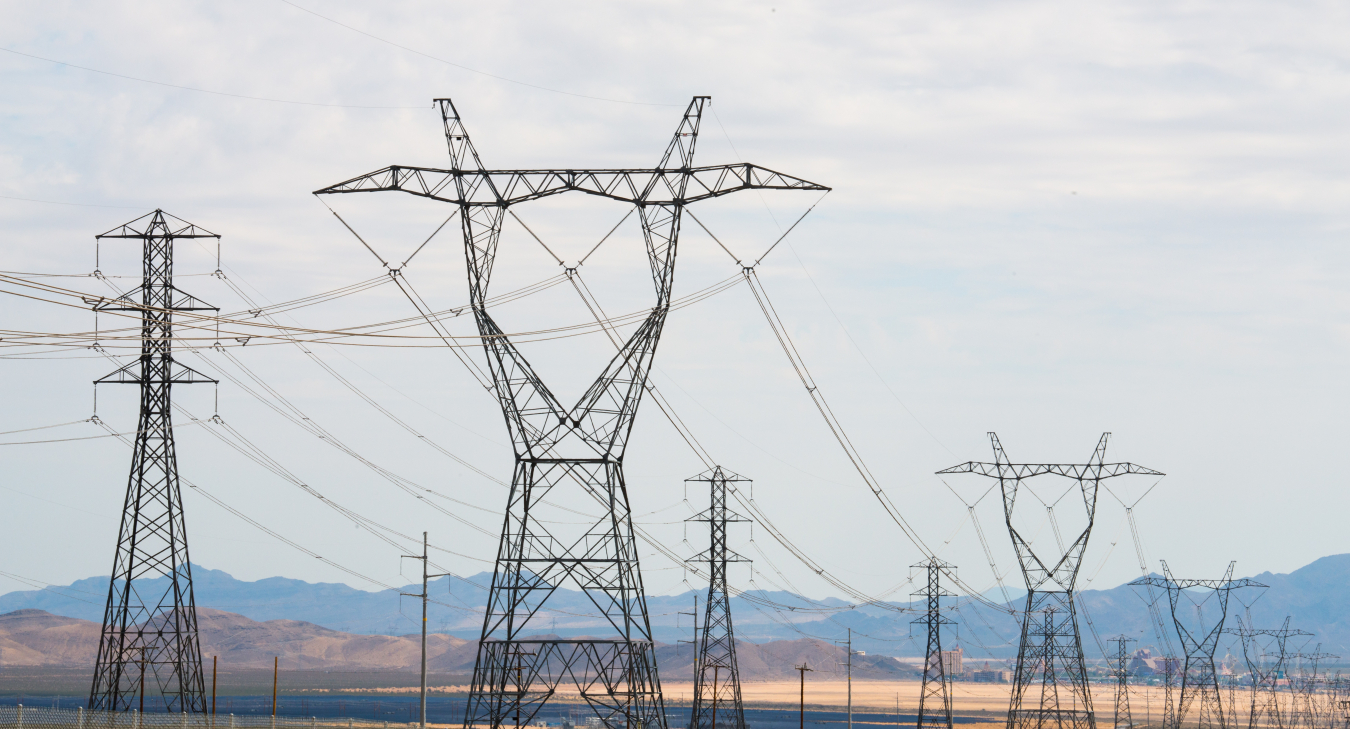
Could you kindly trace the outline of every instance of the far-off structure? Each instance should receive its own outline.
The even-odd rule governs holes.
[[[1150,576],[1136,580],[1130,585],[1158,587],[1166,590],[1175,627],[1185,652],[1180,697],[1175,709],[1174,726],[1179,727],[1193,704],[1197,705],[1197,729],[1222,729],[1232,723],[1235,717],[1226,718],[1214,663],[1214,657],[1219,637],[1224,631],[1231,590],[1247,587],[1268,587],[1248,578],[1234,580],[1232,576],[1235,564],[1231,562],[1223,579],[1175,579],[1166,563],[1162,561],[1163,577]],[[1197,617],[1189,628],[1185,614],[1189,609],[1178,610],[1179,603],[1186,590],[1210,590],[1216,598],[1217,617],[1211,626],[1207,626]]]
[[[737,484],[749,484],[748,480],[718,465],[696,477],[685,480],[690,484],[707,485],[710,493],[710,507],[686,521],[708,523],[710,533],[710,547],[691,558],[690,562],[707,563],[709,583],[703,629],[696,635],[695,679],[690,729],[746,729],[727,579],[728,563],[750,561],[727,547],[727,524],[748,521],[727,507],[727,488],[737,488]]]
[[[995,432],[988,433],[994,453],[994,462],[969,462],[938,472],[942,474],[972,473],[999,480],[1006,522],[1027,590],[1018,655],[1007,721],[1007,729],[1096,729],[1074,599],[1076,580],[1092,529],[1101,481],[1128,474],[1163,476],[1161,472],[1130,463],[1105,463],[1105,452],[1110,433],[1103,433],[1091,458],[1084,464],[1030,464],[1010,462]],[[1076,482],[1087,517],[1085,528],[1067,546],[1050,555],[1038,554],[1013,524],[1018,491],[1029,479],[1049,475],[1059,476]]]

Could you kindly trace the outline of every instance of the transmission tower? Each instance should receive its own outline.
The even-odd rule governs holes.
[[[1114,673],[1116,680],[1115,709],[1115,724],[1117,728],[1122,726],[1129,727],[1133,726],[1129,702],[1128,685],[1128,663],[1129,659],[1128,644],[1135,641],[1124,634],[1109,639],[1116,644],[1116,649]]]
[[[1289,638],[1301,636],[1312,637],[1311,633],[1288,627],[1292,618],[1288,615],[1280,629],[1258,629],[1240,624],[1236,629],[1225,629],[1226,633],[1239,636],[1242,642],[1244,660],[1249,670],[1252,680],[1251,711],[1249,721],[1249,729],[1254,729],[1259,726],[1267,726],[1282,729],[1284,723],[1278,697],[1276,682],[1285,671],[1287,656],[1286,648]],[[1257,639],[1261,637],[1274,638],[1270,643],[1276,650],[1274,663],[1267,663],[1265,648]]]
[[[1099,487],[1104,479],[1128,474],[1163,475],[1159,472],[1130,463],[1104,463],[1104,455],[1110,433],[1103,434],[1088,464],[1014,464],[1008,458],[995,433],[989,433],[996,461],[990,463],[970,462],[938,472],[942,474],[973,473],[999,480],[1006,522],[1028,592],[1007,723],[1008,729],[1044,729],[1049,726],[1073,729],[1096,727],[1074,601],[1076,579],[1093,525]],[[1014,526],[1014,510],[1018,492],[1024,480],[1045,475],[1056,475],[1076,481],[1087,515],[1086,527],[1068,547],[1044,560]],[[1028,691],[1040,697],[1038,706],[1026,706]]]
[[[710,97],[694,97],[656,167],[621,169],[490,170],[484,167],[452,101],[437,99],[449,152],[449,169],[392,166],[316,191],[316,195],[396,190],[452,204],[459,216],[468,267],[470,303],[514,451],[515,466],[464,725],[498,727],[510,720],[529,724],[563,681],[569,681],[607,726],[665,727],[665,718],[622,461],[670,305],[682,212],[686,205],[743,190],[766,189],[827,191],[823,186],[750,164],[692,166],[702,110]],[[577,403],[567,407],[547,386],[488,312],[488,290],[503,222],[511,206],[574,190],[634,206],[641,225],[657,299],[650,313]],[[536,617],[556,589],[569,583],[586,593],[608,625],[605,638],[535,639]],[[579,528],[569,529],[576,513],[560,512],[552,522],[548,514],[560,504],[597,504],[603,513]]]
[[[175,239],[220,237],[157,209],[149,214],[96,237],[143,241],[143,282],[139,288],[95,305],[95,311],[136,312],[141,318],[141,357],[94,383],[139,384],[141,394],[137,432],[89,702],[91,711],[124,711],[144,705],[146,686],[158,691],[166,712],[205,712],[206,706],[197,619],[172,426],[171,387],[176,384],[216,383],[173,358],[173,311],[219,311],[176,288],[173,282],[173,246]]]
[[[690,729],[716,729],[719,725],[733,729],[746,729],[735,647],[735,640],[727,586],[727,563],[750,561],[727,548],[727,523],[748,521],[726,507],[728,484],[749,483],[747,479],[718,466],[686,481],[708,484],[711,496],[710,508],[686,520],[709,523],[710,548],[688,560],[708,563],[709,585],[703,630],[697,638],[696,672]]]
[[[1318,711],[1315,698],[1317,685],[1325,680],[1318,677],[1319,663],[1325,659],[1339,658],[1339,655],[1321,652],[1321,644],[1318,644],[1311,653],[1299,653],[1294,655],[1299,659],[1299,671],[1296,685],[1292,685],[1291,712],[1290,727],[1315,729]]]
[[[951,687],[943,656],[940,627],[956,623],[941,613],[940,598],[954,595],[941,589],[940,578],[943,571],[950,573],[955,567],[934,557],[912,566],[926,571],[925,590],[912,594],[923,599],[925,607],[925,613],[911,623],[926,626],[927,637],[924,668],[918,713],[916,723],[917,729],[952,729],[953,723]]]
[[[1232,590],[1244,587],[1267,587],[1248,578],[1233,581],[1232,574],[1235,563],[1230,563],[1224,578],[1219,580],[1177,580],[1173,578],[1165,560],[1162,564],[1164,577],[1146,577],[1133,581],[1130,585],[1153,586],[1167,590],[1173,621],[1185,654],[1185,662],[1182,671],[1180,696],[1177,703],[1174,726],[1179,727],[1193,701],[1199,697],[1198,729],[1218,728],[1227,728],[1213,657],[1226,618],[1228,601]],[[1219,607],[1219,617],[1213,628],[1207,631],[1198,619],[1196,633],[1188,630],[1178,612],[1178,604],[1184,590],[1204,587],[1213,591]]]
[[[1178,716],[1174,699],[1176,684],[1176,670],[1178,666],[1174,656],[1164,656],[1164,688],[1163,729],[1179,729]]]

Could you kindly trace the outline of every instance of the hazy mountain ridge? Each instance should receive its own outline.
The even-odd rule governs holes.
[[[417,671],[420,660],[420,635],[389,636],[345,633],[303,621],[289,620],[254,621],[241,615],[201,607],[198,612],[203,657],[217,656],[226,669],[270,668],[276,656],[283,671],[319,669],[328,670]],[[38,666],[93,667],[99,639],[100,623],[55,615],[33,608],[0,614],[0,666]],[[804,639],[760,644],[737,642],[738,661],[743,679],[749,680],[785,678],[795,675],[792,666],[806,663],[826,673],[837,673],[845,655],[842,647],[820,640]],[[428,638],[428,669],[440,673],[470,674],[476,661],[477,643],[445,635],[433,635]],[[693,678],[693,647],[687,644],[658,644],[656,653],[659,671],[673,681]],[[859,656],[854,659],[854,676],[863,678],[894,677],[908,672],[893,659],[879,656]]]
[[[222,571],[193,567],[198,605],[230,611],[257,621],[296,620],[351,634],[396,635],[416,630],[417,604],[413,598],[400,598],[396,591],[367,592],[339,583],[312,583],[280,577],[249,582],[237,580]],[[1270,588],[1234,594],[1229,620],[1248,613],[1244,605],[1260,592],[1264,593],[1250,607],[1250,617],[1259,626],[1275,627],[1291,614],[1295,626],[1317,634],[1311,642],[1322,642],[1324,650],[1350,656],[1350,554],[1327,556],[1288,574],[1263,573],[1252,578]],[[828,615],[784,610],[778,616],[741,598],[733,598],[732,607],[738,638],[757,643],[800,640],[807,636],[842,640],[848,627],[855,631],[855,645],[871,653],[916,656],[922,651],[910,624],[913,614],[876,606],[865,606]],[[1100,653],[1091,628],[1103,639],[1121,633],[1137,637],[1140,646],[1157,644],[1146,605],[1144,589],[1122,585],[1106,590],[1086,590],[1081,593],[1080,625],[1087,655],[1094,658]],[[428,618],[433,631],[473,641],[481,629],[481,614],[472,610],[485,604],[491,574],[481,573],[465,580],[439,579],[432,584],[431,595],[442,604],[431,604]],[[951,616],[960,624],[946,644],[963,646],[969,659],[1015,656],[1019,627],[1008,609],[977,608],[964,599]],[[67,587],[0,594],[0,613],[29,608],[101,622],[107,578],[86,578]],[[647,598],[655,639],[674,645],[691,637],[690,612],[695,592]],[[570,637],[594,633],[598,623],[559,614],[546,616],[540,630]],[[561,588],[548,605],[563,613],[588,611],[590,602],[579,592]],[[783,605],[806,607],[813,604],[787,592],[751,592]],[[1172,629],[1165,598],[1159,604],[1167,628]],[[1014,596],[1010,610],[1021,610],[1022,600]],[[843,600],[829,599],[825,605],[847,606]],[[908,603],[893,603],[892,608],[908,609]],[[421,586],[408,586],[399,591],[415,591]],[[784,624],[789,620],[803,632]]]

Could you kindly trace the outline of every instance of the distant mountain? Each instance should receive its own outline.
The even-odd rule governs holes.
[[[337,670],[416,671],[420,661],[420,635],[386,636],[344,633],[303,621],[289,620],[255,621],[241,615],[202,607],[198,612],[203,656],[219,656],[222,665],[231,668],[270,668],[275,655],[285,670]],[[0,666],[52,666],[93,668],[101,624],[91,621],[59,616],[38,609],[24,609],[0,615]],[[841,646],[818,640],[776,641],[761,645],[738,642],[738,659],[743,680],[758,680],[790,677],[793,665],[804,663],[837,673],[837,666],[845,657]],[[468,674],[473,670],[478,642],[437,634],[428,638],[428,668],[433,672]],[[689,645],[657,645],[658,670],[669,680],[691,680],[693,673],[693,651]],[[854,676],[862,678],[896,677],[910,672],[893,659],[876,656],[855,657]]]
[[[362,591],[340,583],[314,583],[278,577],[249,582],[235,579],[226,572],[193,565],[194,588],[198,606],[231,611],[256,620],[295,619],[350,633],[396,635],[419,629],[420,607],[415,598],[400,597],[400,592],[420,592],[420,584],[376,592]],[[491,573],[481,573],[465,579],[441,578],[430,583],[429,593],[435,602],[429,606],[428,621],[432,631],[475,640],[480,633]],[[0,613],[31,608],[92,621],[102,621],[108,586],[108,577],[81,578],[67,586],[0,594]],[[811,608],[819,606],[792,593],[759,591],[751,594],[784,606],[786,621],[737,597],[732,600],[738,637],[756,642],[803,637],[782,622],[809,623],[824,620],[815,612],[792,613],[788,608]],[[580,591],[561,589],[551,596],[541,629],[564,636],[588,635],[603,625],[597,620],[573,617],[578,613],[593,613],[594,606]],[[694,605],[694,592],[676,596],[650,596],[648,604],[656,640],[672,643],[692,637],[690,612]],[[847,606],[842,600],[825,600],[826,605]],[[843,627],[831,626],[829,633],[843,633]]]
[[[311,583],[282,577],[252,582],[237,580],[224,572],[193,566],[198,606],[231,611],[255,621],[298,620],[344,633],[392,636],[416,631],[421,613],[414,598],[400,598],[397,592],[415,592],[420,586],[368,593],[339,583]],[[806,638],[842,639],[848,627],[854,630],[855,646],[872,654],[916,656],[922,653],[919,628],[910,629],[913,615],[895,611],[911,607],[899,602],[890,607],[864,606],[826,614],[818,610],[819,605],[789,592],[749,592],[756,602],[734,597],[732,606],[738,639],[753,642],[794,641]],[[1252,578],[1270,589],[1235,594],[1229,617],[1249,614],[1244,604],[1264,592],[1250,607],[1250,618],[1260,627],[1275,627],[1291,614],[1294,625],[1315,633],[1324,650],[1350,657],[1350,556],[1327,556],[1288,574],[1263,573]],[[1123,633],[1160,649],[1146,604],[1147,590],[1122,585],[1111,589],[1083,591],[1080,624],[1088,657],[1101,655],[1096,639]],[[959,624],[947,644],[964,646],[967,659],[1014,657],[1020,628],[1012,614],[1022,609],[1021,590],[1011,591],[1012,602],[997,609],[961,599],[951,615]],[[464,580],[443,578],[432,583],[429,623],[433,631],[472,641],[478,637],[490,574],[484,572]],[[57,615],[101,621],[108,578],[87,578],[67,586],[0,594],[0,613],[23,609],[40,609]],[[594,634],[601,623],[574,615],[594,610],[582,593],[563,588],[552,595],[540,625],[541,631],[567,637]],[[655,639],[672,645],[691,637],[689,611],[693,608],[695,592],[647,598]],[[1157,601],[1167,630],[1173,630],[1166,599]],[[823,604],[847,608],[847,602],[829,598]],[[990,603],[1002,600],[985,596]]]

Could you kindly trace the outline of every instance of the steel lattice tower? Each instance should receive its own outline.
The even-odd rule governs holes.
[[[1224,578],[1220,580],[1175,580],[1164,560],[1162,564],[1164,577],[1147,577],[1136,580],[1129,584],[1159,587],[1167,590],[1173,619],[1185,656],[1181,679],[1181,691],[1176,708],[1173,726],[1179,727],[1192,703],[1199,697],[1198,729],[1227,728],[1213,657],[1227,614],[1228,599],[1232,590],[1244,587],[1267,587],[1248,578],[1233,581],[1232,574],[1236,562],[1230,562]],[[1219,617],[1214,627],[1206,632],[1203,625],[1197,625],[1196,633],[1187,629],[1178,613],[1178,604],[1184,590],[1198,588],[1213,589],[1219,608]]]
[[[143,282],[140,288],[94,306],[97,311],[138,312],[141,318],[141,357],[96,382],[140,385],[139,421],[89,703],[90,711],[124,711],[132,708],[139,692],[151,687],[161,694],[165,712],[205,712],[205,690],[187,539],[172,429],[171,394],[172,385],[216,382],[173,360],[173,313],[177,311],[219,311],[176,288],[173,283],[173,244],[176,239],[220,237],[158,210],[96,237],[100,239],[137,239],[143,241]]]
[[[1299,653],[1294,655],[1299,659],[1299,671],[1298,680],[1293,687],[1290,726],[1296,729],[1303,727],[1315,729],[1319,712],[1315,698],[1317,683],[1325,683],[1325,678],[1318,678],[1318,667],[1321,660],[1339,658],[1339,655],[1322,652],[1320,642],[1311,653]],[[1311,672],[1307,669],[1311,665]]]
[[[708,563],[709,585],[703,629],[699,635],[695,666],[695,678],[690,729],[716,729],[718,725],[732,729],[746,729],[735,647],[735,639],[727,585],[727,565],[731,562],[750,561],[727,548],[727,523],[748,521],[726,507],[728,484],[750,482],[718,465],[686,482],[709,484],[711,497],[710,508],[686,520],[709,523],[710,548],[688,560]]]
[[[1159,472],[1130,463],[1104,463],[1104,455],[1110,433],[1103,434],[1088,464],[1012,464],[994,433],[990,433],[995,459],[993,463],[970,462],[938,472],[942,474],[973,473],[998,480],[1003,499],[1005,519],[1028,591],[1007,724],[1008,729],[1044,729],[1048,726],[1075,729],[1096,727],[1074,601],[1076,579],[1093,525],[1099,487],[1104,479],[1128,474],[1163,475]],[[1048,474],[1076,480],[1087,514],[1087,525],[1063,552],[1043,560],[1014,526],[1013,516],[1018,490],[1024,480]],[[1024,706],[1029,688],[1039,686],[1039,705],[1029,708]]]
[[[748,163],[693,167],[701,114],[710,97],[694,97],[656,167],[621,169],[490,170],[484,166],[452,101],[437,99],[449,152],[449,169],[391,166],[315,192],[321,194],[398,190],[457,206],[468,269],[470,303],[515,455],[515,467],[465,720],[466,727],[528,724],[566,680],[610,727],[665,727],[665,717],[622,464],[628,440],[670,306],[682,210],[692,203],[748,189],[829,190],[823,186]],[[573,190],[636,206],[657,298],[649,314],[577,403],[567,406],[551,391],[488,312],[488,290],[503,222],[510,206]],[[585,592],[608,624],[605,636],[569,639],[538,638],[535,619],[555,589],[568,583]],[[575,514],[562,513],[553,523],[546,523],[551,504],[580,501],[598,505],[604,512],[579,530],[555,523],[576,521]]]
[[[1115,701],[1115,724],[1117,728],[1123,725],[1131,728],[1133,724],[1130,710],[1128,688],[1128,644],[1134,640],[1122,634],[1111,639],[1116,645],[1116,649],[1114,675],[1117,679]]]
[[[1290,628],[1291,617],[1287,616],[1280,629],[1257,629],[1239,624],[1237,629],[1225,629],[1225,633],[1236,635],[1241,638],[1244,658],[1252,678],[1252,690],[1249,729],[1253,729],[1264,724],[1273,727],[1284,727],[1275,681],[1284,672],[1287,655],[1286,649],[1289,638],[1300,636],[1311,637],[1312,633]],[[1275,662],[1267,665],[1263,647],[1257,643],[1256,638],[1263,637],[1274,638],[1273,643],[1277,649]]]
[[[941,613],[940,598],[954,596],[941,588],[940,580],[941,572],[954,570],[954,566],[933,557],[912,567],[926,571],[926,582],[924,591],[912,594],[923,599],[925,606],[924,615],[911,623],[925,625],[927,634],[925,663],[916,725],[917,729],[952,729],[953,722],[951,688],[942,654],[941,626],[956,624]]]

